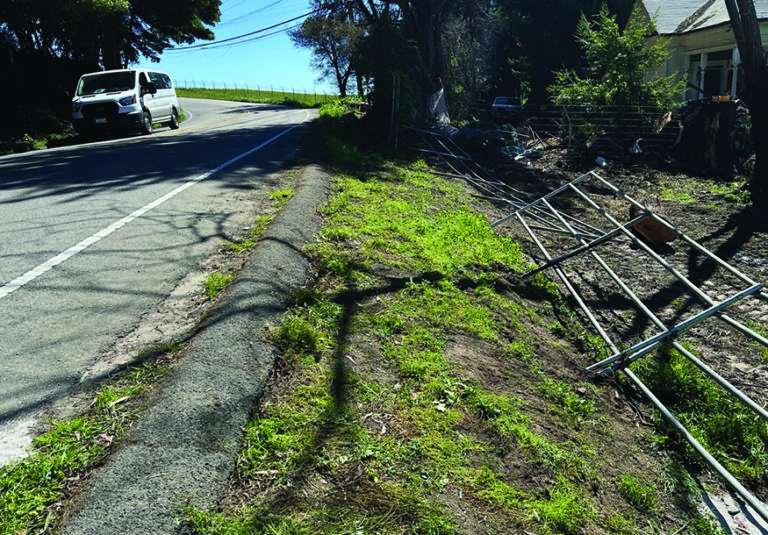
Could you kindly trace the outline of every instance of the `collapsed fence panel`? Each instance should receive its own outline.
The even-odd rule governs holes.
[[[590,324],[606,343],[613,354],[587,367],[587,371],[605,373],[621,370],[672,425],[724,480],[736,492],[767,522],[768,516],[765,506],[743,487],[685,428],[629,368],[629,364],[666,346],[677,351],[717,384],[752,410],[763,420],[768,421],[768,411],[692,353],[690,340],[682,341],[684,335],[700,324],[717,319],[767,349],[768,340],[749,326],[757,324],[759,319],[752,318],[749,325],[726,314],[725,310],[742,303],[741,315],[757,307],[742,302],[748,299],[767,300],[768,296],[762,286],[683,233],[662,216],[630,197],[592,170],[543,196],[518,207],[511,213],[495,222],[494,227],[509,221],[520,223],[544,258],[544,262],[530,271],[527,276],[550,268],[555,272],[586,316]],[[613,302],[628,302],[639,318],[655,331],[649,335],[642,329],[622,341],[623,350],[613,340],[615,332],[595,305],[590,306],[590,300],[572,279],[576,262],[585,262],[590,258],[617,289]],[[709,278],[688,273],[665,258],[636,231],[638,222],[649,216],[667,228],[680,244],[690,250],[687,256],[700,255],[714,266]],[[627,274],[649,269],[649,264],[656,265],[659,283],[656,294],[641,296],[641,290],[632,288],[632,281],[619,274],[615,266],[620,262],[631,262]],[[685,311],[654,311],[650,301],[670,287],[676,287],[680,298],[686,297]],[[561,232],[549,233],[531,224],[547,212],[559,230],[566,229],[567,239]],[[599,235],[586,236],[565,218],[578,221]],[[630,206],[641,210],[640,215],[626,221]],[[714,279],[715,269],[719,286],[705,289],[703,284]],[[709,295],[714,288],[718,297]]]
[[[649,206],[634,199],[593,171],[578,177],[545,195],[535,199],[490,175],[447,136],[430,131],[416,131],[427,148],[422,150],[437,156],[454,171],[451,177],[464,179],[487,199],[513,210],[492,225],[496,227],[505,223],[519,223],[545,260],[527,276],[550,269],[557,275],[592,327],[604,341],[612,353],[610,361],[589,365],[588,371],[604,373],[621,371],[735,493],[748,504],[763,521],[768,522],[768,509],[709,453],[629,367],[631,362],[668,346],[693,364],[707,377],[750,409],[763,421],[768,421],[768,410],[694,354],[692,342],[704,337],[696,331],[716,320],[768,351],[768,339],[753,328],[765,329],[765,314],[760,316],[754,311],[767,310],[768,295],[759,284],[682,232]],[[681,245],[674,249],[687,250],[679,255],[687,261],[703,256],[702,266],[709,262],[708,273],[692,275],[665,258],[670,252],[659,251],[659,244],[673,239]],[[651,221],[666,237],[660,242],[648,241],[640,232],[644,221]],[[618,332],[613,322],[630,308],[636,315],[628,333]],[[600,272],[615,288],[607,299],[595,294]],[[654,278],[655,291],[635,287],[633,278]],[[552,119],[550,123],[561,131],[565,123]],[[678,300],[685,304],[678,310],[670,310]],[[650,265],[656,266],[656,271],[648,275],[643,270],[651,270]],[[578,262],[587,266],[583,273],[579,271]],[[613,340],[614,336],[621,340],[622,350]],[[619,262],[629,262],[629,267],[620,268]],[[738,318],[724,312],[732,308]],[[623,214],[615,216],[617,203]],[[582,277],[580,282],[572,280],[573,275]],[[656,330],[647,336],[646,329]],[[596,295],[587,297],[585,290]]]

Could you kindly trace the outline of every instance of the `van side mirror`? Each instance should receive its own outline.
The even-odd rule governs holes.
[[[142,90],[142,94],[155,94],[157,93],[157,89],[154,83],[150,82],[145,85],[143,85]]]

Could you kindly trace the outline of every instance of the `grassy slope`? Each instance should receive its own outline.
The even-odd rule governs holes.
[[[275,104],[285,104],[297,107],[317,107],[327,103],[334,99],[333,95],[314,93],[303,93],[241,88],[237,89],[226,89],[177,88],[178,97],[197,98],[203,98],[247,102]]]
[[[234,478],[229,502],[217,511],[186,510],[186,521],[198,533],[604,533],[673,532],[685,526],[686,533],[716,533],[679,495],[679,466],[656,455],[648,432],[638,427],[632,408],[617,401],[616,384],[586,383],[573,356],[599,352],[599,347],[572,318],[555,286],[542,277],[530,284],[519,279],[525,263],[517,244],[492,232],[482,212],[493,208],[476,205],[463,186],[432,175],[422,161],[371,158],[346,141],[331,135],[327,140],[339,169],[321,237],[309,251],[317,267],[316,284],[296,290],[294,307],[272,336],[282,353],[271,388],[246,431],[246,442]]]

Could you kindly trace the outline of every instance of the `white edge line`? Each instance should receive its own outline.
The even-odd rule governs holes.
[[[299,123],[281,132],[265,142],[194,178],[110,225],[88,237],[66,250],[53,257],[6,284],[0,287],[0,300],[12,293],[51,269],[76,255],[120,228],[126,225],[196,184],[206,179],[243,158],[261,149],[304,123],[309,116],[307,111],[305,118]]]

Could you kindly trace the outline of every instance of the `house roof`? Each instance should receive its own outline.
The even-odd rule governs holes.
[[[641,6],[649,17],[655,17],[657,31],[661,34],[680,34],[728,23],[730,19],[724,0],[638,0]],[[768,19],[768,0],[754,0],[755,7],[758,19]]]

